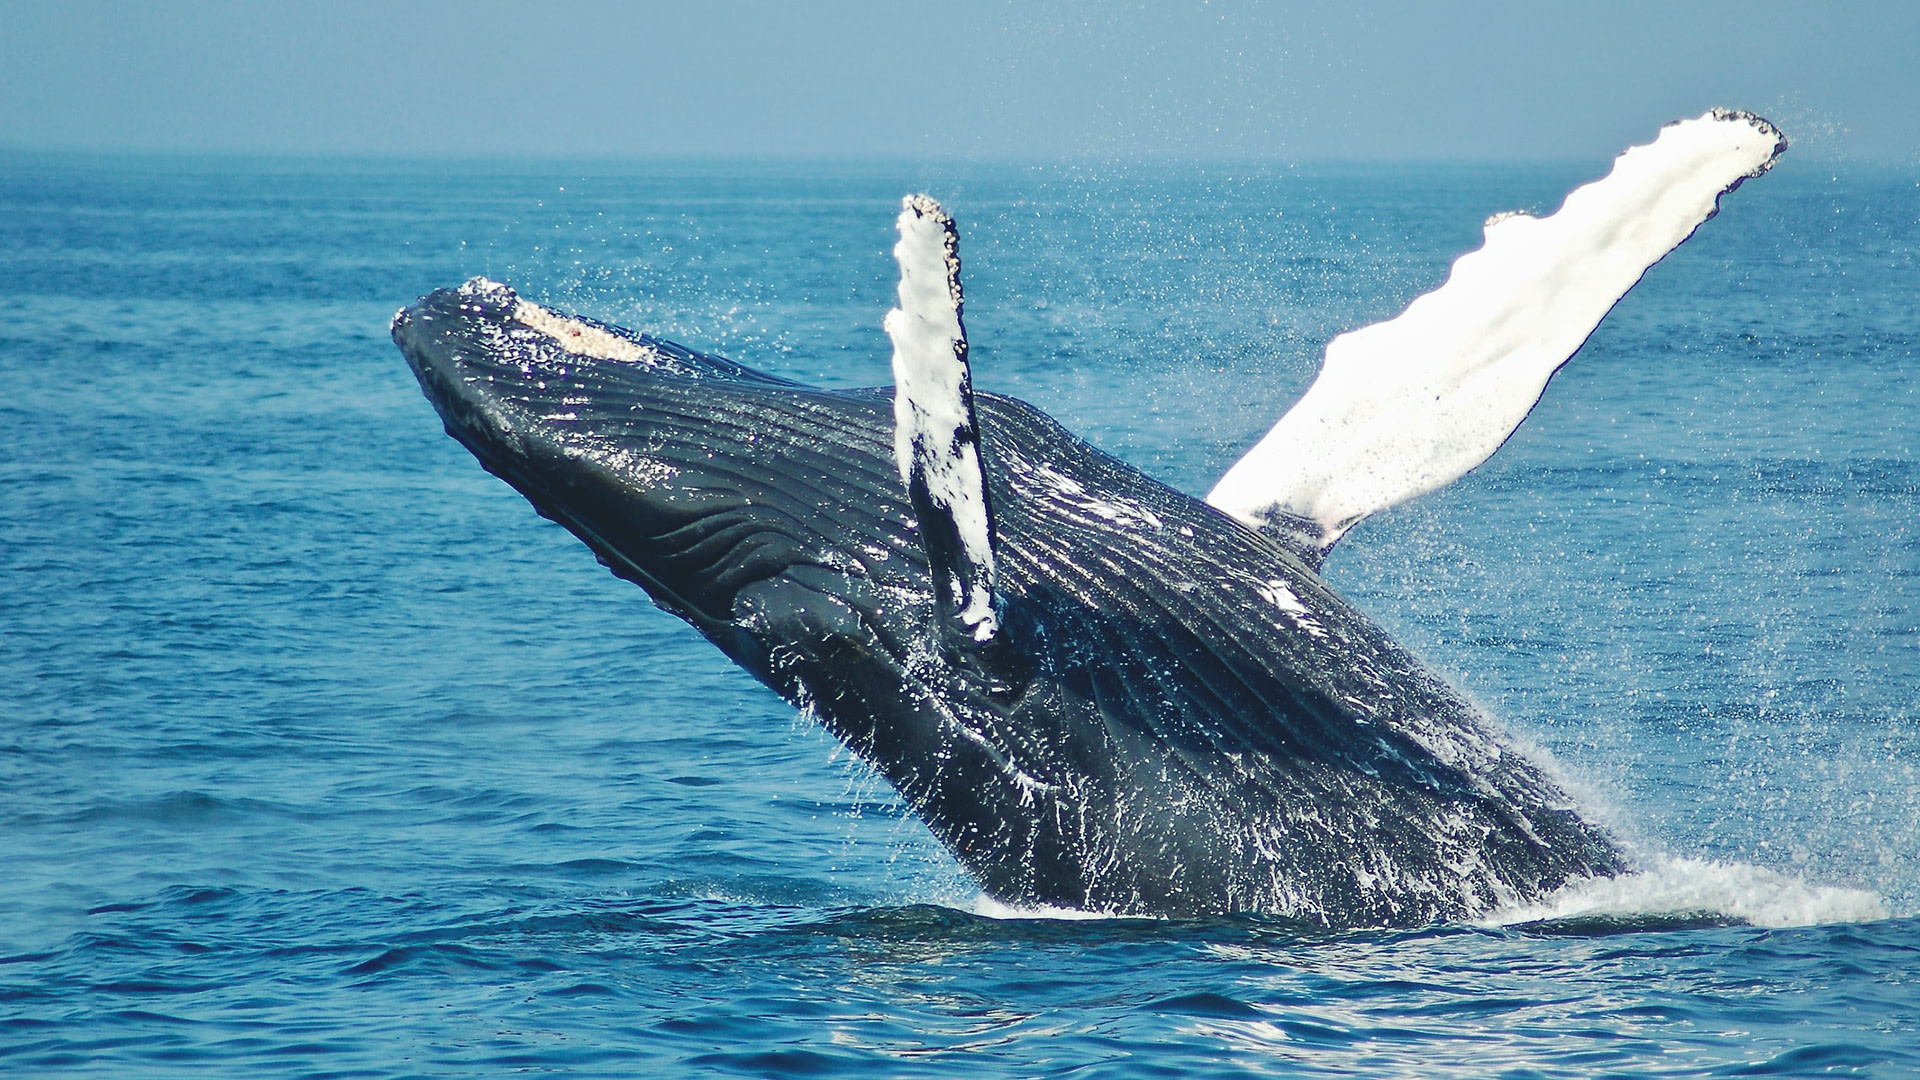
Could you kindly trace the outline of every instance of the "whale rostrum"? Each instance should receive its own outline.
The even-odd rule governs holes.
[[[1459,260],[1448,282],[1390,322],[1337,337],[1310,392],[1201,502],[1086,444],[1029,404],[971,389],[954,219],[927,196],[908,197],[898,218],[899,305],[884,321],[893,345],[894,388],[824,391],[653,337],[550,309],[484,278],[432,293],[396,315],[391,332],[449,431],[491,471],[769,687],[805,709],[885,777],[992,897],[1007,903],[1165,916],[1255,911],[1335,926],[1412,924],[1473,917],[1631,868],[1621,845],[1582,814],[1554,776],[1320,579],[1319,560],[1360,518],[1461,476],[1497,449],[1619,296],[1716,209],[1720,195],[1769,167],[1785,143],[1764,119],[1720,110],[1669,127],[1547,218],[1491,222],[1486,247]]]

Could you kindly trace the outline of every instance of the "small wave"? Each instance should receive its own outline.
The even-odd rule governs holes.
[[[1871,890],[1815,885],[1756,865],[1691,858],[1662,857],[1636,873],[1613,878],[1585,880],[1564,889],[1536,904],[1505,909],[1486,919],[1484,925],[1497,926],[1602,919],[1636,923],[1653,917],[1700,916],[1725,919],[1760,927],[1787,927],[1882,920],[1890,916],[1883,898]]]

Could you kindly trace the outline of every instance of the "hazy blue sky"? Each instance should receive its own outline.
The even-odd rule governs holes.
[[[499,2],[177,0],[172,3],[0,0],[0,147],[359,153],[959,157],[1276,156],[1292,159],[1606,157],[1666,121],[1719,103],[1760,111],[1780,121],[1807,155],[1920,162],[1920,2],[1785,2],[1431,3],[985,3]]]

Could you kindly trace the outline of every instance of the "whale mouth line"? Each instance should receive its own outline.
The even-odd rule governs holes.
[[[536,504],[541,512],[581,539],[617,573],[642,586],[661,605],[687,621],[711,639],[730,630],[729,621],[708,614],[656,574],[650,572],[604,536],[585,519],[551,500],[542,500]]]

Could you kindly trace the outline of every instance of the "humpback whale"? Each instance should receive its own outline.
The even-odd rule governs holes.
[[[809,387],[650,335],[552,309],[482,277],[427,295],[394,316],[391,333],[450,434],[491,471],[756,678],[817,719],[886,779],[994,899],[1145,916],[1259,912],[1331,926],[1404,925],[1469,918],[1632,868],[1623,845],[1583,814],[1552,772],[1327,585],[1317,571],[1330,548],[1366,515],[1444,485],[1485,461],[1526,417],[1551,377],[1641,274],[1717,212],[1720,196],[1768,169],[1787,144],[1772,124],[1750,114],[1717,110],[1668,126],[1546,217],[1507,215],[1488,222],[1484,247],[1459,258],[1445,283],[1387,322],[1336,337],[1306,395],[1201,500],[1172,489],[1079,439],[1028,403],[971,389],[957,225],[933,199],[909,196],[898,215],[899,306],[887,315],[894,387],[836,391]]]

